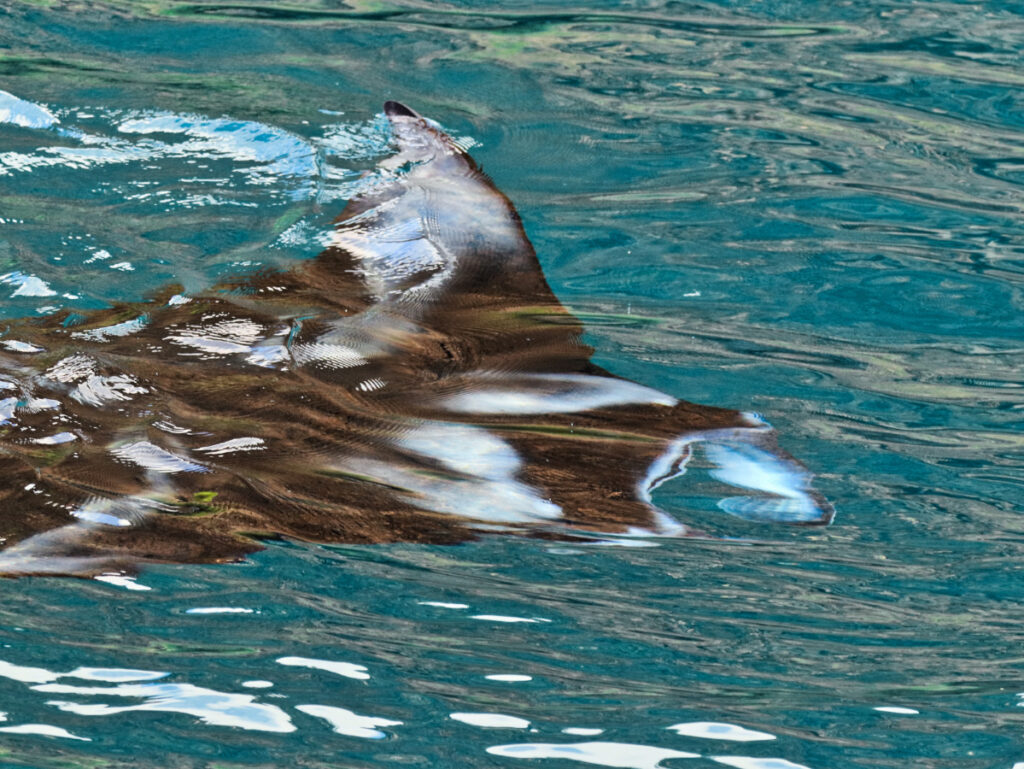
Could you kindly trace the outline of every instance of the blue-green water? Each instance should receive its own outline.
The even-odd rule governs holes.
[[[195,292],[230,274],[316,256],[320,235],[388,145],[382,100],[403,100],[474,144],[472,151],[519,209],[555,293],[585,321],[601,366],[684,399],[764,413],[839,511],[828,530],[759,526],[714,512],[714,500],[681,485],[661,489],[660,503],[682,519],[734,541],[657,541],[653,547],[571,546],[497,536],[454,547],[273,545],[241,565],[150,567],[135,582],[29,579],[0,583],[0,753],[4,767],[565,767],[731,766],[754,769],[927,766],[1008,769],[1024,760],[1022,443],[1024,15],[1013,3],[889,2],[491,4],[176,3],[9,3],[0,9],[0,87],[60,120],[49,128],[0,123],[0,312],[6,319],[138,298],[172,280]]]

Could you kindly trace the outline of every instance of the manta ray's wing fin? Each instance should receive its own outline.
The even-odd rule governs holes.
[[[391,124],[393,139],[399,151],[395,157],[387,160],[384,167],[396,168],[408,162],[421,162],[445,160],[450,161],[453,167],[463,166],[467,169],[478,170],[475,163],[465,150],[435,122],[424,117],[405,105],[395,101],[386,101],[384,107],[385,114]]]
[[[749,521],[779,523],[795,525],[826,525],[832,522],[836,511],[825,497],[812,486],[813,473],[777,445],[775,431],[759,419],[752,427],[742,426],[685,434],[670,444],[664,453],[650,466],[647,475],[638,488],[639,495],[650,502],[652,492],[667,481],[683,474],[691,458],[695,455],[702,460],[708,476],[719,484],[743,491],[734,496],[720,486],[715,489],[720,496],[716,505],[722,511]],[[738,415],[750,419],[753,415]]]
[[[813,474],[793,458],[779,448],[774,439],[774,432],[740,435],[738,430],[736,435],[704,441],[702,447],[705,455],[711,464],[709,474],[718,481],[753,493],[724,497],[716,504],[721,510],[735,516],[756,522],[776,522],[800,525],[825,525],[832,522],[835,512],[833,506],[812,485]]]

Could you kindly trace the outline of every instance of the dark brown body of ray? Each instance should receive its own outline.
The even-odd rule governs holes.
[[[69,313],[12,328],[0,355],[0,555],[0,574],[47,573],[89,574],[148,561],[205,562],[232,560],[259,548],[259,539],[280,536],[327,542],[460,542],[484,527],[563,537],[573,531],[690,533],[651,505],[649,492],[667,477],[681,472],[694,447],[702,446],[722,481],[748,490],[723,506],[733,514],[798,523],[828,523],[832,508],[809,486],[809,474],[776,447],[771,428],[737,411],[688,404],[594,367],[578,321],[558,304],[511,204],[458,146],[432,124],[396,102],[386,104],[399,154],[383,163],[379,179],[338,217],[333,244],[311,263],[218,287],[202,296],[183,298],[172,289],[144,304],[120,306],[84,319]]]

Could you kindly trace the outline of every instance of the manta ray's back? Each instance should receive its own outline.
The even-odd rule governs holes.
[[[692,404],[610,374],[592,363],[579,322],[555,299],[513,205],[456,142],[434,123],[395,101],[385,103],[397,153],[381,163],[376,180],[339,216],[330,246],[314,261],[283,272],[262,274],[186,298],[173,286],[151,301],[81,317],[67,313],[15,326],[0,360],[0,573],[91,573],[151,561],[222,561],[240,558],[271,536],[331,542],[458,542],[486,529],[559,537],[623,533],[694,534],[653,505],[652,492],[699,455],[722,490],[721,510],[743,518],[804,524],[828,523],[833,509],[811,486],[811,474],[779,448],[770,426],[741,412]]]

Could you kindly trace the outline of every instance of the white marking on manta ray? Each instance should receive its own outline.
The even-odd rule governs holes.
[[[716,505],[723,511],[749,520],[803,522],[819,519],[821,512],[814,500],[806,493],[812,475],[791,461],[785,460],[748,442],[738,441],[712,441],[702,443],[706,456],[718,466],[709,471],[711,476],[727,484],[763,492],[771,496],[761,498],[748,496],[730,497],[720,500]]]
[[[104,249],[97,249],[92,253],[94,254],[84,261],[83,264],[90,264],[97,261],[101,261],[112,258],[112,254],[108,251]]]
[[[767,497],[740,496],[721,499],[716,505],[725,512],[751,521],[787,521],[793,523],[817,521],[823,513],[808,492],[811,474],[793,461],[785,459],[754,445],[736,429],[727,429],[715,434],[682,437],[673,442],[650,466],[644,478],[637,484],[636,491],[639,498],[653,506],[652,493],[664,483],[684,474],[694,446],[702,448],[708,460],[715,465],[707,471],[713,478],[729,485],[761,492]],[[753,432],[768,429],[768,424],[754,415],[747,415],[753,425]]]
[[[122,445],[111,449],[111,453],[120,459],[137,465],[142,468],[168,474],[180,472],[209,472],[208,468],[172,453],[147,441],[138,441],[133,443]]]
[[[367,364],[370,360],[392,353],[417,335],[427,331],[405,314],[393,312],[386,302],[381,302],[357,316],[343,318],[329,323],[329,330],[319,335],[316,341],[293,344],[290,349],[293,360],[300,366],[311,365],[335,369],[345,369]]]
[[[84,509],[80,509],[72,512],[73,516],[83,521],[118,527],[128,527],[132,525],[132,521],[128,519],[118,517],[97,511],[92,511]]]
[[[369,360],[353,348],[343,345],[317,342],[304,344],[294,345],[291,350],[292,356],[297,364],[302,365],[312,363],[319,364],[329,368],[340,369],[350,368],[367,364]]]
[[[149,591],[153,589],[149,586],[138,583],[134,577],[121,574],[101,574],[92,578],[97,581],[101,582],[132,591]]]
[[[263,439],[256,437],[242,437],[195,449],[198,451],[217,456],[223,455],[236,452],[244,452],[262,450],[265,448]]]
[[[162,420],[153,423],[153,426],[165,432],[178,435],[183,434],[193,434],[193,431],[187,428],[178,426],[166,420]]]
[[[452,423],[426,422],[406,433],[397,442],[398,446],[414,455],[440,464],[452,473],[429,472],[376,460],[354,458],[346,462],[345,468],[403,490],[418,506],[437,512],[463,516],[493,523],[522,523],[556,519],[562,516],[561,506],[539,496],[532,487],[517,479],[523,461],[510,444],[482,428]],[[466,499],[473,501],[467,509]]]
[[[612,406],[639,404],[675,405],[678,401],[665,393],[625,380],[581,374],[529,374],[511,375],[486,374],[472,377],[464,391],[442,400],[443,407],[458,413],[507,414],[531,414],[576,413]]]

